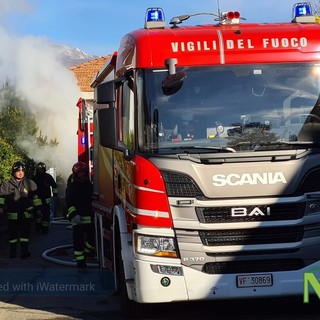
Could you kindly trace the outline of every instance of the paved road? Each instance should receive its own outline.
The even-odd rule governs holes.
[[[0,319],[18,319],[22,320],[49,319],[111,319],[120,319],[118,298],[114,293],[111,277],[109,287],[105,289],[101,287],[99,280],[99,273],[96,260],[90,261],[90,267],[87,274],[78,273],[72,255],[72,232],[67,222],[60,222],[56,221],[50,227],[50,231],[48,235],[32,233],[30,245],[31,257],[24,259],[9,259],[8,246],[5,241],[0,248]]]
[[[90,261],[90,266],[88,274],[78,273],[73,261],[71,243],[72,232],[67,222],[60,222],[56,221],[50,227],[49,235],[32,234],[30,247],[32,256],[24,261],[19,258],[13,259],[8,258],[8,246],[4,245],[0,248],[0,320],[61,320],[100,320],[104,319],[113,320],[121,320],[119,298],[114,292],[111,273],[107,288],[102,288],[99,279],[99,271],[95,260]],[[307,305],[303,305],[302,298],[296,299],[281,299],[214,302],[180,303],[157,306],[150,306],[152,317],[148,315],[145,319],[155,319],[160,320],[177,319],[192,320],[202,318],[205,314],[216,320],[245,320],[249,319],[268,320],[282,320],[286,319],[299,320],[320,319],[320,300],[316,298]]]

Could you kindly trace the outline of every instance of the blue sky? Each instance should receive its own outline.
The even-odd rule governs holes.
[[[64,44],[73,48],[78,48],[89,54],[101,56],[116,52],[121,37],[130,30],[143,27],[146,8],[154,6],[163,8],[165,12],[165,17],[168,25],[171,18],[176,15],[204,12],[218,13],[217,0],[155,0],[149,1],[135,0],[8,0],[0,0],[0,14],[4,14],[2,22],[9,33],[21,37],[29,35],[44,37],[54,43]],[[292,11],[293,4],[300,1],[294,0],[220,0],[220,11],[238,11],[250,22],[270,22],[291,21]],[[212,16],[198,16],[190,19],[190,23],[211,23]]]

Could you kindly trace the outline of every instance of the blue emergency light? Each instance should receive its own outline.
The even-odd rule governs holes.
[[[296,3],[294,6],[294,18],[299,17],[305,16],[312,15],[312,11],[311,4],[308,2],[305,2],[301,3]]]
[[[165,26],[165,21],[163,8],[156,8],[148,8],[146,12],[145,23],[145,27],[148,28],[161,28]]]
[[[316,23],[317,21],[317,17],[318,16],[314,15],[310,2],[302,2],[294,4],[292,14],[292,22],[301,23]]]
[[[146,17],[147,21],[164,21],[164,13],[162,9],[160,8],[148,8],[147,10]]]

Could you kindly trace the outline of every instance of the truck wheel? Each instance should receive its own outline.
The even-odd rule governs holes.
[[[147,305],[145,304],[138,303],[128,298],[127,290],[126,286],[124,268],[122,259],[121,254],[121,244],[119,232],[117,231],[115,241],[116,264],[117,274],[117,292],[119,293],[120,297],[121,312],[124,317],[129,318],[139,318],[143,317],[147,315]]]

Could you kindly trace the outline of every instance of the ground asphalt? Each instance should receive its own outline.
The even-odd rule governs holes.
[[[110,315],[114,313],[113,319],[118,318],[119,306],[114,297],[114,290],[111,272],[107,286],[102,287],[100,274],[96,258],[89,258],[87,272],[78,272],[72,252],[72,231],[70,223],[66,220],[60,219],[53,219],[47,235],[36,233],[33,227],[30,238],[30,257],[22,260],[18,249],[18,258],[9,258],[9,246],[6,238],[6,234],[2,234],[0,245],[0,319],[22,320],[49,319],[55,320],[60,319],[106,319],[106,312]]]

